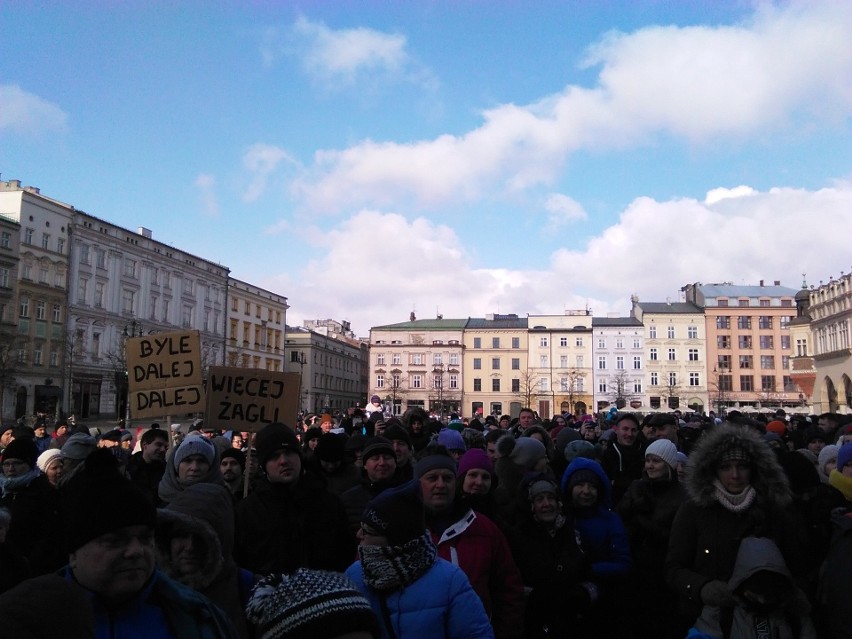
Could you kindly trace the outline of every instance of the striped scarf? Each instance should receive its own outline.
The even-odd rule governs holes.
[[[437,549],[428,532],[399,546],[386,546],[360,545],[358,550],[366,584],[377,591],[390,592],[406,587],[422,576],[435,563],[437,556]]]

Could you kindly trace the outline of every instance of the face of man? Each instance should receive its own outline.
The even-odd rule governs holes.
[[[327,433],[331,431],[333,424],[331,420],[326,420],[321,422],[320,427],[323,433]]]
[[[433,469],[424,474],[421,478],[420,481],[424,505],[428,511],[439,513],[449,510],[452,505],[456,487],[456,478],[454,473],[447,469]]]
[[[276,452],[266,463],[265,468],[268,480],[272,483],[279,484],[295,484],[300,477],[302,468],[301,459],[298,453],[289,449],[283,449]]]
[[[411,459],[411,450],[408,444],[403,440],[392,440],[392,446],[395,452],[397,460],[397,465],[401,467],[409,463]]]
[[[221,460],[220,465],[220,470],[223,477],[226,482],[231,483],[238,481],[242,474],[242,470],[237,460],[231,457],[228,457]]]
[[[534,413],[528,410],[520,411],[518,425],[520,431],[523,431],[534,423]]]
[[[497,442],[486,442],[486,452],[488,456],[492,463],[492,464],[496,464],[498,458],[497,449]]]
[[[198,536],[191,534],[184,534],[173,537],[170,541],[170,548],[171,564],[177,572],[177,576],[185,576],[194,575],[200,572],[203,566],[202,562],[203,552],[202,543]]]
[[[69,564],[76,580],[85,588],[96,593],[108,602],[120,602],[128,600],[140,592],[153,573],[155,560],[153,528],[140,525],[125,527],[100,536],[71,553],[69,557]]]
[[[149,443],[142,446],[142,451],[143,459],[146,463],[157,462],[163,462],[165,459],[167,448],[167,442],[163,439],[159,437],[155,438]]]
[[[835,428],[835,424],[831,419],[822,417],[818,419],[818,427],[824,431],[829,432]]]
[[[14,438],[13,431],[10,429],[0,434],[0,446],[5,447],[9,445]]]
[[[381,452],[372,455],[363,462],[363,466],[367,474],[368,479],[372,482],[384,481],[389,479],[394,475],[397,466],[396,457],[388,452]]]
[[[37,424],[34,428],[34,433],[37,438],[42,438],[44,437],[46,433],[46,429],[45,425],[41,424]]]
[[[807,445],[807,449],[818,456],[821,451],[826,445],[825,441],[818,439],[812,439]]]
[[[13,459],[4,459],[2,463],[2,470],[4,475],[9,478],[21,477],[30,471],[31,467],[23,460],[11,458]]]
[[[661,424],[657,425],[649,425],[649,434],[648,436],[650,442],[658,439],[665,439],[677,444],[677,438],[675,426],[672,424]]]
[[[504,418],[500,420],[498,425],[501,430],[508,430],[510,426],[510,421],[508,418]]]
[[[638,433],[638,427],[631,419],[622,419],[616,427],[616,435],[618,443],[624,446],[631,446],[635,443]]]

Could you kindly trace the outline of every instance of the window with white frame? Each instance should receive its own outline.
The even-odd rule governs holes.
[[[700,374],[697,372],[689,372],[689,386],[700,386]]]
[[[0,268],[0,287],[9,288],[9,268]]]
[[[104,294],[105,286],[103,282],[95,282],[94,303],[95,308],[103,308]]]
[[[674,348],[668,348],[668,360],[671,361],[675,361],[676,359],[676,349]]]
[[[38,320],[46,320],[46,303],[42,300],[38,300],[36,303],[36,314],[35,318]]]
[[[624,357],[622,356],[617,356],[616,359],[616,369],[619,370],[624,370]]]
[[[11,247],[11,233],[4,231],[0,235],[0,248],[7,249]]]
[[[63,238],[57,238],[57,252],[61,254],[64,254],[65,239]]]
[[[667,327],[667,336],[670,340],[671,339],[675,338],[675,328],[672,324]]]
[[[575,346],[578,347],[583,347],[583,337],[579,337],[579,336],[575,338]]]
[[[98,268],[106,269],[106,251],[102,249],[96,249],[95,254],[96,252],[96,264]]]
[[[616,349],[620,349],[624,348],[624,342],[623,338],[617,338],[616,341]]]
[[[460,377],[456,374],[450,374],[449,377],[449,388],[452,389],[457,389],[459,388],[458,381],[458,377]]]
[[[54,367],[58,366],[58,355],[59,355],[58,351],[54,350],[52,350],[49,355],[49,366]]]
[[[548,337],[544,336],[545,337],[540,337],[540,347],[548,347]]]
[[[634,338],[633,341],[633,348],[635,349],[640,348],[640,339],[638,338]]]
[[[568,345],[568,338],[566,337],[560,337],[560,347],[567,347]]]
[[[441,353],[434,353],[433,356],[433,365],[438,366],[436,365],[441,365],[443,362],[443,358]]]
[[[61,322],[61,304],[52,304],[52,319],[55,324]]]
[[[641,393],[642,391],[642,384],[641,380],[634,380],[633,387],[634,394],[635,393]]]
[[[459,364],[459,354],[457,353],[450,353],[449,356],[449,365],[454,366],[458,366]]]
[[[136,260],[130,259],[126,259],[124,263],[124,267],[123,274],[129,277],[136,277]]]
[[[677,373],[675,372],[669,372],[668,375],[668,382],[670,386],[674,386],[677,385]]]
[[[599,356],[598,359],[598,364],[597,368],[601,370],[607,369],[606,368],[606,356]]]
[[[50,235],[46,233],[42,233],[42,248],[46,250],[49,249],[50,239]]]
[[[634,356],[633,359],[633,368],[634,370],[638,370],[642,368],[641,363],[641,356]]]
[[[78,290],[77,299],[78,303],[82,304],[86,304],[87,300],[87,296],[88,278],[81,277],[78,282]]]
[[[699,361],[699,352],[697,348],[689,348],[688,351],[688,357],[689,361]]]
[[[575,386],[577,393],[581,393],[585,392],[584,387],[584,378],[582,377],[577,377],[575,381]]]
[[[539,388],[541,392],[548,392],[549,390],[549,382],[548,378],[542,376],[539,380]]]
[[[568,378],[564,377],[560,378],[560,391],[563,392],[568,392],[569,390],[569,382]]]
[[[599,383],[598,389],[599,393],[607,393],[607,384],[605,380],[600,380]]]
[[[401,365],[401,353],[393,353],[392,356],[392,365]]]
[[[376,388],[384,388],[385,379],[383,374],[378,374],[376,377]]]
[[[651,372],[649,378],[649,382],[651,386],[655,386],[659,385],[659,381],[658,374],[657,372]]]
[[[122,296],[122,311],[125,313],[133,313],[135,310],[135,291],[128,289],[123,289]]]
[[[568,366],[568,356],[566,355],[561,355],[560,358],[560,368],[567,368]]]
[[[649,349],[649,359],[652,361],[657,361],[658,359],[658,351],[656,347],[653,347]]]
[[[547,355],[541,355],[540,358],[540,367],[543,368],[547,368],[549,365],[549,359]]]
[[[422,365],[423,363],[423,355],[420,353],[415,353],[411,355],[411,364],[414,365]]]
[[[655,339],[657,336],[656,326],[652,325],[649,328],[649,338]]]
[[[41,267],[39,270],[39,282],[44,284],[48,284],[49,280],[49,271],[47,267]]]
[[[32,265],[28,261],[24,261],[21,265],[21,275],[22,279],[32,280]]]
[[[688,338],[691,339],[697,339],[698,337],[698,330],[697,326],[691,325],[688,328]]]
[[[599,337],[598,340],[598,348],[602,349],[606,348],[606,339],[603,337]]]
[[[26,228],[25,230],[24,237],[24,243],[27,244],[31,245],[33,243],[34,229],[30,228]]]
[[[584,356],[582,355],[576,355],[576,360],[575,358],[576,363],[576,367],[581,368],[585,367],[584,366]]]
[[[411,382],[412,388],[417,389],[422,388],[422,375],[418,374],[411,375]]]
[[[40,345],[33,348],[33,365],[42,365],[43,355],[43,347]]]

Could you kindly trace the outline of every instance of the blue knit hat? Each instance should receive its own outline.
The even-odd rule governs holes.
[[[841,473],[847,464],[852,463],[852,442],[849,442],[840,447],[838,452],[836,469]]]
[[[465,451],[466,447],[462,435],[457,431],[449,429],[444,429],[437,435],[437,442],[448,450]]]

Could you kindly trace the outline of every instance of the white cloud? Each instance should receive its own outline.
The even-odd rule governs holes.
[[[747,197],[758,193],[752,188],[745,185],[740,185],[732,189],[721,187],[708,191],[704,201],[705,204],[713,204],[725,199]]]
[[[38,134],[53,130],[63,131],[67,128],[68,115],[58,106],[13,84],[0,84],[0,132],[6,130],[24,134]]]
[[[220,213],[220,206],[215,192],[216,180],[214,176],[210,174],[199,174],[194,181],[194,185],[199,192],[204,214],[210,217],[218,217]]]
[[[570,153],[583,149],[605,150],[645,144],[658,136],[672,135],[694,144],[744,139],[817,120],[841,122],[852,112],[852,13],[843,3],[801,3],[782,8],[767,6],[759,9],[747,24],[715,27],[651,27],[629,34],[610,34],[590,50],[585,64],[600,68],[596,87],[588,88],[569,85],[563,91],[529,105],[505,104],[484,112],[480,127],[460,135],[447,135],[412,143],[362,141],[346,149],[317,151],[311,169],[294,182],[292,191],[314,210],[336,211],[364,206],[395,207],[411,204],[429,206],[459,200],[475,200],[485,193],[522,190],[554,181]]]
[[[406,38],[399,34],[389,34],[362,27],[350,29],[333,30],[321,22],[313,22],[301,16],[293,26],[293,32],[305,45],[302,55],[302,60],[306,70],[310,74],[325,77],[340,77],[351,80],[358,72],[380,70],[397,71],[409,61],[406,51]]]
[[[284,150],[273,145],[256,143],[247,150],[243,157],[243,165],[252,176],[243,195],[244,201],[251,202],[256,201],[265,192],[270,177],[283,160],[295,165],[293,158]]]
[[[753,193],[750,197],[728,198],[710,204],[693,199],[658,201],[645,197],[637,198],[622,213],[618,221],[578,250],[560,249],[552,254],[549,269],[539,271],[504,268],[484,269],[473,263],[465,241],[452,228],[419,218],[409,222],[399,215],[364,210],[326,232],[314,227],[303,234],[306,241],[317,247],[334,247],[332,253],[307,263],[294,277],[282,276],[262,285],[286,292],[292,304],[290,322],[319,317],[338,317],[343,308],[357,333],[365,336],[370,326],[405,321],[414,306],[419,318],[433,317],[438,310],[447,318],[483,317],[487,313],[556,313],[590,306],[598,317],[610,312],[629,313],[631,293],[637,293],[644,302],[677,299],[679,289],[687,283],[731,281],[742,285],[781,279],[783,285],[798,288],[803,271],[813,283],[850,267],[846,236],[839,232],[820,232],[819,251],[801,241],[803,226],[821,230],[846,228],[852,203],[852,186],[811,191],[783,188]]]
[[[589,217],[581,204],[572,198],[566,195],[558,193],[552,193],[546,200],[543,207],[550,213],[547,225],[548,230],[553,231],[557,230],[573,222],[585,220]]]

